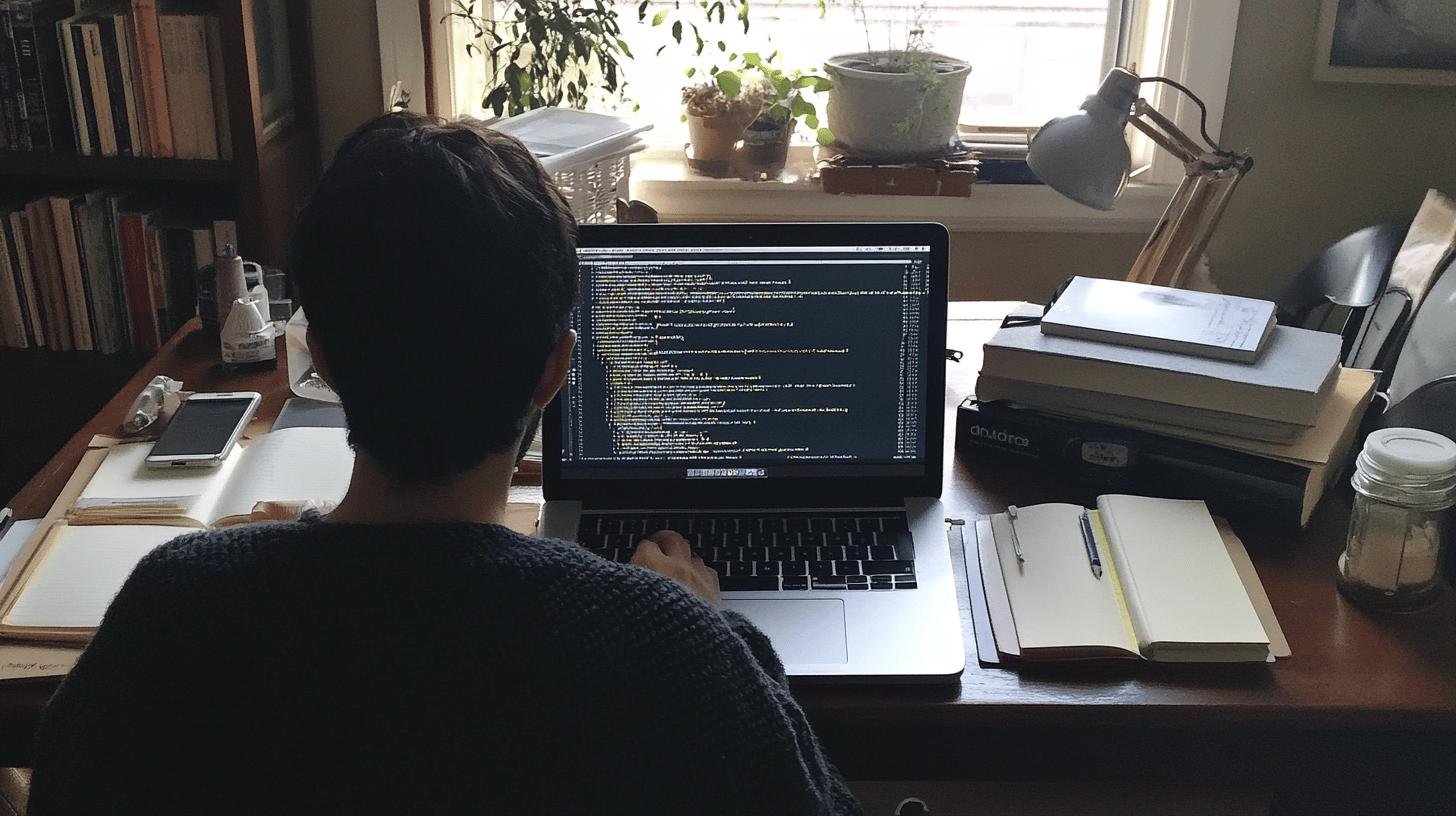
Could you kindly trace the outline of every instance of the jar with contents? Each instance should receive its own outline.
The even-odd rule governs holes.
[[[1371,433],[1357,459],[1351,480],[1355,494],[1346,547],[1338,562],[1338,586],[1346,596],[1364,606],[1393,611],[1414,611],[1435,599],[1440,589],[1439,563],[1448,511],[1456,501],[1456,443],[1438,433],[1412,428],[1388,428]]]

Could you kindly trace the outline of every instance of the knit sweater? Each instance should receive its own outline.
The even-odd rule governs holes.
[[[671,581],[639,567],[609,563],[570,543],[522,536],[497,525],[451,524],[348,525],[314,521],[249,526],[182,536],[143,558],[111,605],[97,634],[42,714],[29,814],[179,813],[804,814],[859,813],[859,808],[822,752],[766,637],[738,614],[713,608]]]

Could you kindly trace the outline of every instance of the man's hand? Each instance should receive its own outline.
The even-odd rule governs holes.
[[[711,604],[720,605],[721,599],[718,574],[706,565],[701,557],[692,554],[690,545],[679,533],[666,530],[654,533],[640,542],[630,562],[678,582],[691,592]]]

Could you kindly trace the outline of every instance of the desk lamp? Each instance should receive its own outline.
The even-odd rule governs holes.
[[[1123,68],[1112,68],[1095,94],[1086,98],[1078,112],[1048,121],[1032,139],[1027,160],[1030,169],[1046,184],[1074,201],[1101,210],[1110,210],[1128,182],[1131,160],[1123,129],[1129,123],[1183,162],[1187,174],[1128,273],[1128,281],[1179,287],[1202,254],[1239,180],[1252,166],[1252,157],[1222,148],[1207,135],[1207,112],[1203,102],[1185,86],[1164,77],[1142,77]],[[1140,84],[1154,81],[1172,86],[1188,96],[1200,109],[1200,131],[1208,149],[1196,142],[1139,96]]]

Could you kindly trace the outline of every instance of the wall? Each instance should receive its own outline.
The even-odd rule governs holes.
[[[310,0],[310,20],[319,124],[320,166],[327,166],[342,140],[359,125],[383,110],[383,93],[375,0]]]
[[[1352,84],[1313,82],[1312,70],[1318,1],[1276,2],[1244,0],[1241,7],[1221,141],[1251,151],[1256,165],[1236,193],[1210,248],[1215,278],[1226,291],[1257,296],[1275,296],[1288,279],[1325,246],[1364,225],[1412,218],[1428,186],[1456,196],[1456,87]]]

